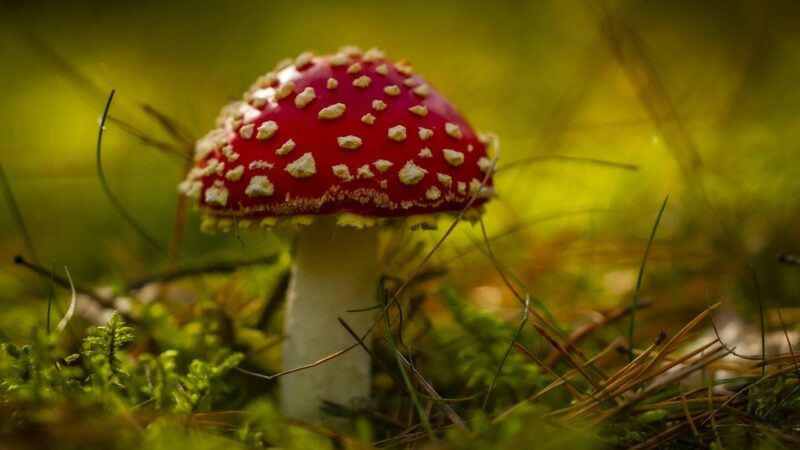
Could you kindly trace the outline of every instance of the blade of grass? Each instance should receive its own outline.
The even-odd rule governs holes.
[[[172,230],[170,236],[166,266],[168,270],[174,270],[180,257],[188,215],[189,199],[186,195],[179,193],[177,197],[177,201]],[[193,162],[193,158],[189,157],[184,162],[181,175],[181,179],[185,179],[191,169]]]
[[[402,378],[410,397],[411,401],[415,408],[422,424],[430,439],[435,442],[438,440],[433,430],[426,414],[416,394],[416,391],[412,385],[405,366],[403,363],[403,358],[394,341],[391,331],[391,324],[389,320],[389,315],[384,315],[387,329],[385,334],[385,338],[392,350],[396,360]]]
[[[288,289],[291,279],[291,271],[286,269],[282,275],[281,275],[277,284],[258,317],[255,328],[261,330],[265,329],[280,305],[281,305],[286,297],[286,293]]]
[[[757,275],[751,263],[750,270],[755,291],[756,299],[758,305],[759,311],[761,345],[761,359],[762,363],[761,370],[761,377],[763,378],[766,374],[766,367],[763,363],[766,359],[766,336],[763,301],[761,297]]]
[[[528,164],[537,162],[556,161],[560,161],[577,163],[581,163],[631,171],[638,171],[639,167],[633,164],[623,163],[592,158],[581,157],[562,155],[542,155],[538,156],[534,156],[517,159],[497,168],[497,172],[506,170]]]
[[[654,64],[647,51],[644,39],[625,19],[619,11],[610,11],[605,2],[599,2],[594,5],[601,32],[620,68],[630,81],[636,92],[638,99],[663,137],[681,170],[689,181],[696,181],[696,176],[703,163],[697,147],[678,112]]]
[[[56,285],[67,288],[70,288],[70,281],[65,278],[58,275],[53,271],[48,270],[24,259],[22,255],[17,255],[14,259],[15,264],[26,268],[42,276],[52,280]],[[104,297],[99,295],[89,287],[79,284],[75,285],[77,292],[90,297],[102,307],[110,308],[114,308],[113,298]],[[59,303],[53,302],[58,307]]]
[[[381,359],[377,358],[373,351],[369,347],[358,335],[354,329],[342,318],[338,317],[338,321],[358,344],[382,370],[383,372],[387,373],[398,386],[402,385],[402,382],[393,374],[389,372],[388,368]]]
[[[37,253],[31,237],[14,194],[3,167],[2,162],[0,162],[0,187],[2,190],[13,221],[22,241],[25,252],[34,264],[34,265],[39,266]],[[51,272],[48,298],[47,315],[47,332],[50,333],[50,319],[51,307],[53,303],[51,300],[53,277]],[[62,313],[61,305],[55,301],[55,306],[59,314]],[[21,257],[15,257],[15,262],[18,263]],[[37,273],[45,277],[45,273],[37,271]]]
[[[170,157],[174,161],[186,164],[187,160],[191,163],[191,159],[186,156],[185,152],[178,147],[168,142],[162,141],[153,137],[146,132],[141,130],[126,122],[111,115],[109,115],[107,120],[111,123],[115,124],[121,130],[136,138],[143,144],[158,150]]]
[[[103,308],[115,308],[115,298],[100,295],[91,288],[64,278],[42,267],[25,260],[21,255],[17,255],[14,259],[15,264],[22,266],[38,274],[52,279],[55,284],[59,286],[72,288],[73,286],[78,293],[84,295]],[[127,312],[119,311],[120,315],[130,324],[140,324],[138,318]],[[61,313],[61,305],[56,301],[52,302],[56,307],[57,313]],[[70,333],[77,339],[77,336],[71,326],[69,326]]]
[[[400,357],[406,368],[420,386],[427,394],[427,396],[419,392],[416,394],[420,397],[427,398],[435,403],[455,426],[463,431],[469,431],[465,421],[453,410],[447,402],[467,401],[477,396],[472,396],[460,399],[446,399],[440,396],[430,383],[413,365],[401,354]],[[355,338],[358,337],[353,330],[348,327],[348,332]],[[367,350],[362,341],[362,346]],[[345,322],[340,319],[343,324]]]
[[[245,268],[260,265],[271,265],[279,262],[279,255],[275,254],[262,257],[231,262],[219,262],[211,263],[206,265],[167,271],[161,274],[151,275],[130,282],[126,285],[128,290],[134,290],[139,289],[148,284],[153,283],[164,283],[187,277],[216,273],[229,273],[241,268]]]
[[[401,354],[402,362],[411,373],[419,385],[429,394],[428,399],[434,401],[436,405],[440,408],[451,421],[455,425],[465,431],[469,431],[465,423],[448,404],[444,403],[442,398],[419,372],[415,370],[407,360]],[[399,380],[392,374],[388,370],[388,369],[379,358],[376,358],[374,354],[347,322],[339,316],[338,320],[345,329],[369,355],[371,359],[377,363],[385,373],[389,374],[396,384],[402,386],[405,382]]]
[[[768,410],[763,414],[763,417],[768,417],[773,414],[773,412],[784,406],[788,402],[794,401],[797,397],[794,395],[800,390],[800,386],[795,386],[792,390],[784,395]]]
[[[59,323],[56,328],[56,333],[59,334],[64,330],[70,321],[75,311],[76,306],[77,302],[77,294],[76,289],[69,272],[68,268],[65,265],[64,269],[71,288],[71,299],[70,304],[65,314]]]
[[[715,441],[718,446],[721,450],[723,447],[719,433],[715,416],[717,410],[713,409],[714,407],[712,400],[713,396],[713,390],[710,384],[707,389],[707,398],[709,410],[707,412],[714,435]],[[700,424],[702,425],[706,422],[705,421]],[[711,373],[713,383],[713,372],[712,375]]]
[[[346,312],[350,313],[361,312],[365,312],[379,309],[383,307],[383,305],[379,304],[371,306],[362,308],[346,310]]]
[[[521,305],[524,307],[526,301],[521,294],[519,290],[515,287],[515,283],[523,290],[528,292],[524,285],[513,273],[510,269],[496,258],[489,239],[483,220],[480,219],[483,246],[478,238],[474,237],[471,233],[467,232],[468,237],[473,241],[474,246],[492,262],[498,275]],[[543,302],[535,297],[531,297],[529,293],[526,296],[531,299],[535,305],[542,309],[543,315],[535,310],[529,310],[532,315],[543,323],[553,332],[566,341],[567,340],[557,325],[556,319]]]
[[[34,33],[12,20],[3,23],[13,28],[31,49],[33,53],[52,66],[54,72],[59,74],[81,91],[92,101],[99,100],[105,97],[105,91],[74,64]],[[120,126],[121,129],[138,138],[145,144],[163,151],[173,157],[184,158],[179,148],[167,142],[159,141],[140,129],[110,114],[108,120]],[[143,104],[138,106],[147,114],[155,118],[166,131],[174,138],[179,141],[184,142],[187,134],[184,127],[151,106]],[[129,116],[130,111],[126,110],[124,115]]]
[[[636,287],[634,293],[631,305],[629,326],[628,335],[628,358],[631,362],[634,357],[633,352],[634,344],[635,322],[636,310],[644,272],[649,254],[656,232],[669,198],[667,194],[663,202],[651,231],[643,258],[639,270]]]
[[[21,211],[14,195],[2,164],[0,161],[0,184],[13,221],[16,227],[26,253],[30,259],[38,264],[38,257],[34,245],[24,221]]]
[[[485,409],[500,372],[509,354],[527,321],[530,311],[531,296],[527,291],[523,302],[525,315],[508,348],[494,376],[491,384],[484,400],[482,408]],[[492,262],[498,274],[517,299],[522,300],[522,298],[506,275],[501,264],[494,253],[489,240],[484,221],[483,222],[482,217],[479,221],[484,245],[487,247],[485,252]],[[550,324],[537,314],[533,314],[544,323],[548,325]],[[560,336],[564,339],[557,327],[552,327]],[[541,307],[549,316],[549,312],[542,304]],[[482,253],[484,248],[481,248]]]
[[[485,410],[492,392],[495,386],[500,373],[513,348],[526,324],[529,316],[530,300],[529,294],[526,294],[526,299],[524,309],[524,314],[522,319],[496,371],[495,372],[491,383],[484,399],[482,407]]]
[[[96,167],[98,176],[104,193],[117,211],[123,218],[147,244],[160,254],[164,254],[164,250],[161,246],[134,218],[124,207],[118,199],[113,193],[103,172],[101,155],[102,143],[106,120],[108,118],[109,110],[115,93],[112,89],[109,95],[101,118],[96,147]]]
[[[578,347],[573,346],[569,340],[559,328],[555,319],[549,312],[543,303],[534,299],[536,303],[544,312],[550,320],[549,321],[540,315],[537,311],[528,309],[536,319],[540,321],[543,326],[532,323],[535,329],[553,344],[555,348],[567,354],[572,365],[578,367],[573,358],[569,355],[570,351],[575,353],[581,358],[586,360],[585,356]],[[483,241],[486,247],[485,249],[476,242],[476,246],[488,257],[493,264],[497,273],[516,299],[523,305],[531,298],[528,293],[524,299],[509,278],[510,277],[527,292],[529,292],[522,282],[496,258],[488,239],[488,236],[484,222],[482,218],[479,220]],[[549,329],[554,334],[560,338],[564,345],[560,344],[545,331],[545,328]],[[595,384],[594,380],[588,379],[590,383]],[[588,376],[588,374],[581,372],[584,375]],[[493,172],[488,171],[489,174]]]
[[[792,343],[788,333],[788,331],[782,315],[780,305],[776,309],[776,310],[781,326],[785,336],[788,348],[797,377],[800,382],[800,369],[798,366],[798,362],[797,357],[794,352]]]
[[[612,212],[614,210],[599,208],[588,209],[572,211],[554,212],[538,215],[535,217],[521,219],[515,224],[509,226],[503,230],[489,237],[489,242],[494,242],[517,234],[534,225],[557,220],[584,215]],[[473,244],[468,246],[452,246],[451,249],[452,256],[449,255],[441,259],[440,264],[445,267],[464,258],[480,248]]]
[[[52,305],[54,301],[54,290],[55,282],[54,278],[55,274],[55,262],[51,271],[48,289],[48,300],[46,316],[46,330],[48,335],[52,334],[51,333],[51,313]]]
[[[145,103],[141,103],[139,106],[144,112],[156,120],[163,129],[172,137],[186,147],[192,147],[195,139],[192,133],[187,127],[168,115],[149,104]],[[187,158],[192,159],[188,157],[191,154],[187,151]]]

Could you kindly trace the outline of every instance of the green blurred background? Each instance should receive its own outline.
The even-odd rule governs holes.
[[[500,197],[488,207],[487,228],[499,260],[567,322],[578,320],[584,310],[629,302],[650,231],[665,195],[670,199],[650,255],[641,298],[653,301],[645,316],[660,330],[691,316],[711,301],[723,300],[746,312],[755,305],[750,265],[755,269],[766,305],[796,306],[800,297],[800,269],[775,261],[779,253],[800,253],[800,7],[793,1],[572,1],[405,1],[187,2],[141,1],[2,2],[0,13],[0,158],[40,260],[46,267],[68,267],[75,280],[93,285],[113,284],[165,270],[165,257],[151,249],[123,220],[104,195],[94,166],[98,121],[109,89],[117,89],[112,115],[160,140],[175,142],[140,106],[149,104],[185,126],[197,138],[210,128],[219,109],[280,60],[310,48],[324,54],[346,44],[383,47],[393,59],[409,58],[417,70],[456,104],[477,129],[496,131],[502,142],[501,168],[495,178]],[[150,233],[167,247],[176,209],[181,162],[143,143],[112,122],[105,136],[103,164],[112,190]],[[25,326],[12,311],[24,310],[40,322],[45,314],[47,284],[12,261],[26,252],[8,206],[0,205],[0,302],[4,312],[0,327],[7,336],[19,335]],[[483,253],[473,250],[481,229],[462,225],[439,253],[436,262],[451,271],[447,280],[487,309],[519,310]],[[286,244],[262,233],[204,235],[198,231],[198,216],[191,212],[179,263],[184,266],[264,255]],[[593,158],[635,165],[634,171],[548,156]],[[424,239],[438,239],[443,229]]]

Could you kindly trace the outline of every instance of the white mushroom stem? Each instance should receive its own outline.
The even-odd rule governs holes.
[[[378,250],[378,231],[376,227],[361,229],[337,226],[332,220],[322,219],[300,230],[298,237],[291,284],[288,290],[284,332],[288,335],[283,348],[283,369],[287,370],[309,364],[357,343],[338,321],[340,316],[360,335],[366,331],[374,319],[374,311],[346,312],[375,305],[378,280],[377,256]],[[371,380],[369,355],[360,347],[314,367],[280,377],[280,403],[283,414],[315,423],[330,422],[319,409],[324,399],[349,406],[356,400],[369,398]]]

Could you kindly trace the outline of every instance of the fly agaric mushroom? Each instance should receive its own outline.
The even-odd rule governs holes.
[[[487,174],[493,164],[487,155],[486,140],[480,139],[457,110],[404,62],[392,63],[377,48],[364,52],[348,46],[332,56],[317,56],[306,52],[259,78],[241,100],[227,105],[218,116],[217,127],[196,143],[195,166],[179,187],[182,192],[197,199],[205,217],[202,227],[205,231],[270,227],[285,222],[307,226],[299,228],[291,282],[287,297],[283,362],[285,370],[305,365],[355,343],[336,318],[343,317],[357,333],[365,332],[374,318],[368,313],[346,311],[368,307],[376,303],[378,239],[376,222],[416,217],[412,224],[419,227],[431,213],[460,212],[472,198],[476,210],[492,196],[492,183]],[[368,397],[370,389],[370,362],[367,353],[353,350],[316,367],[287,375],[280,380],[281,409],[287,415],[317,422],[323,418],[319,408],[323,400],[347,404],[354,399]]]

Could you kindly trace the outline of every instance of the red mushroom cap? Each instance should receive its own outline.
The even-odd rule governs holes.
[[[302,215],[338,214],[345,213],[367,217],[392,217],[462,210],[472,196],[478,196],[472,206],[480,206],[492,195],[491,178],[481,187],[492,162],[488,157],[485,144],[453,106],[405,63],[391,63],[377,48],[363,53],[353,48],[345,48],[335,55],[320,56],[304,53],[258,79],[241,101],[227,105],[217,118],[217,127],[196,143],[196,165],[179,187],[186,195],[198,197],[201,209],[208,217],[250,219]]]

